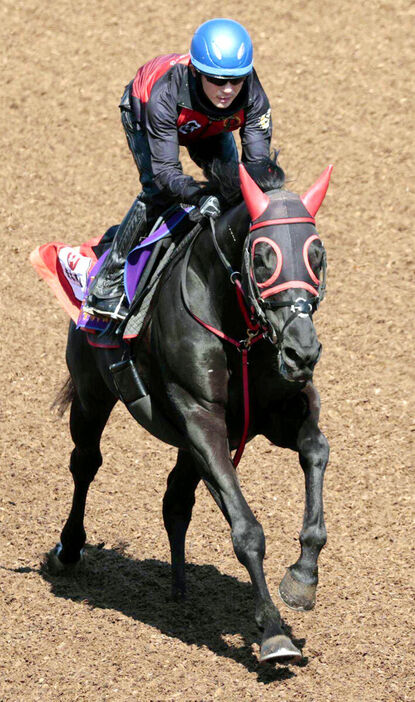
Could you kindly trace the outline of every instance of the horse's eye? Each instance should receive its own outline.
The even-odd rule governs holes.
[[[255,278],[258,283],[262,283],[269,278],[269,274],[262,258],[259,254],[254,256],[253,265]]]
[[[319,242],[317,243],[313,243],[310,247],[308,254],[309,262],[314,274],[318,277],[322,265],[323,255],[323,245]]]

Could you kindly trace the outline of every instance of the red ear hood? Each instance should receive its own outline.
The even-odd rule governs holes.
[[[310,189],[303,195],[301,197],[302,202],[311,216],[314,217],[318,210],[326,194],[328,187],[331,175],[333,169],[333,165],[329,165]]]
[[[269,197],[264,193],[250,176],[243,164],[239,164],[239,172],[242,194],[252,220],[253,222],[260,217],[266,210],[270,202]]]

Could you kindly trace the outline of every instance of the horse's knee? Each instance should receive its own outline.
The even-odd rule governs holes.
[[[299,443],[299,451],[301,463],[306,462],[306,464],[311,464],[318,468],[325,469],[329,458],[329,445],[328,441],[322,432],[318,431],[317,433],[303,437]]]
[[[263,529],[260,523],[254,517],[252,521],[245,521],[235,525],[232,530],[232,539],[235,552],[238,559],[245,567],[252,557],[263,559],[265,555],[265,537]]]
[[[94,449],[90,451],[81,450],[76,446],[71,453],[70,464],[70,470],[73,476],[75,482],[92,482],[99,468],[102,464],[102,455],[99,449]]]

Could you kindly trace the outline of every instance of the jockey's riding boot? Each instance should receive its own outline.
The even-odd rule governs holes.
[[[138,197],[120,224],[116,233],[110,250],[100,270],[91,285],[83,309],[86,313],[94,316],[105,317],[120,320],[126,316],[128,309],[124,288],[124,265],[128,254],[138,240],[146,234],[146,206]]]

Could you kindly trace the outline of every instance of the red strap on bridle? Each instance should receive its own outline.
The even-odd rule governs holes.
[[[255,331],[259,330],[260,326],[258,323],[253,323],[248,313],[247,306],[246,307],[245,297],[240,280],[236,279],[235,282],[236,292],[239,306],[243,316],[248,329]]]
[[[241,351],[242,365],[243,394],[244,410],[244,420],[242,436],[238,447],[233,459],[233,464],[236,469],[244,450],[248,434],[250,418],[249,405],[248,353],[252,345],[263,338],[264,334],[260,325],[252,320],[243,289],[240,281],[236,276],[230,265],[217,245],[215,241],[215,234],[212,219],[211,221],[212,231],[214,244],[220,258],[226,269],[230,275],[231,282],[235,284],[235,289],[239,307],[247,328],[247,338],[242,340],[236,340],[226,334],[200,318],[191,310],[187,292],[186,279],[187,266],[189,261],[193,245],[200,231],[193,239],[186,253],[182,273],[181,289],[184,305],[191,316],[203,327],[218,337],[230,343]]]
[[[190,313],[196,321],[209,331],[224,340],[230,343],[241,350],[242,364],[243,397],[244,409],[244,420],[242,436],[237,450],[232,460],[234,467],[237,467],[244,451],[248,434],[250,418],[249,405],[249,389],[248,366],[248,353],[252,344],[263,338],[263,332],[259,332],[261,326],[257,323],[253,323],[249,316],[242,287],[239,280],[235,280],[235,286],[238,303],[240,309],[248,328],[248,331],[254,333],[255,335],[248,334],[248,340],[239,341],[227,335],[201,319],[188,308]]]
[[[248,349],[246,348],[242,350],[242,370],[243,390],[244,412],[244,421],[243,432],[239,446],[233,458],[233,464],[236,469],[242,456],[246,443],[249,427],[250,414],[249,411],[249,389],[248,366]]]

